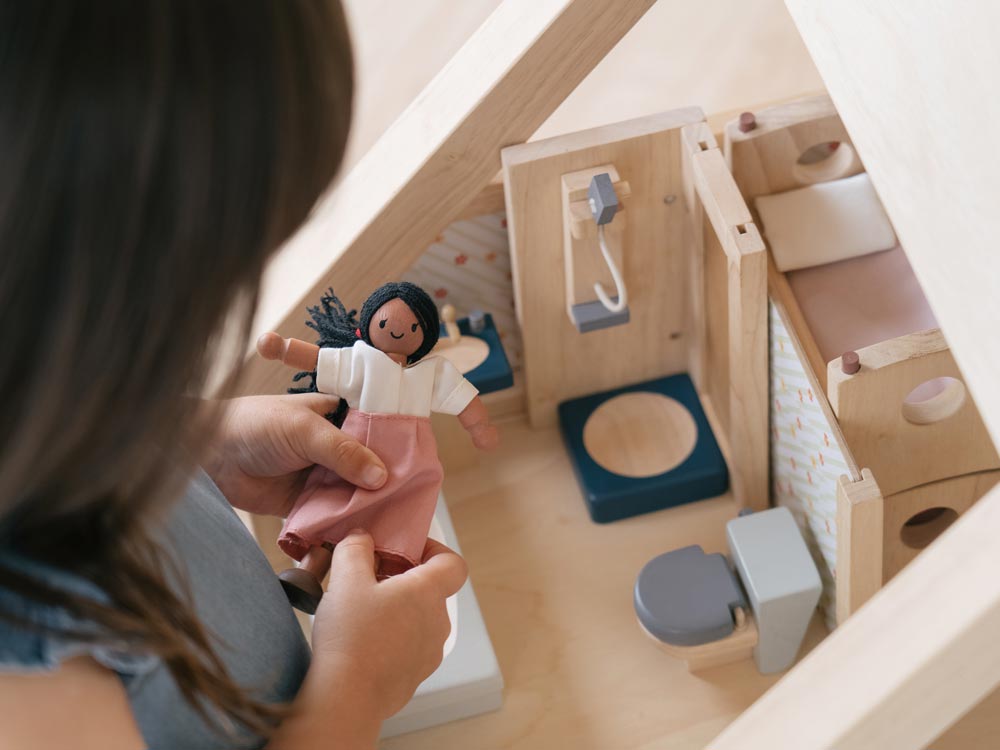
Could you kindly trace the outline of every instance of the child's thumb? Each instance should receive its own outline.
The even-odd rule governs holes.
[[[338,577],[342,575],[357,579],[375,581],[374,541],[368,533],[360,529],[355,529],[335,546],[330,574]]]

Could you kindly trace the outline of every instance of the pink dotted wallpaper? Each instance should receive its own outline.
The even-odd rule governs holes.
[[[509,360],[515,371],[520,367],[522,353],[520,338],[515,318],[510,259],[505,215],[498,213],[456,222],[448,226],[403,278],[422,287],[434,296],[440,307],[449,303],[454,305],[460,318],[475,308],[492,314]]]

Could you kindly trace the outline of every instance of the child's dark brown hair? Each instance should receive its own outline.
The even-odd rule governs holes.
[[[0,566],[0,586],[47,605],[65,608],[137,649],[158,653],[193,706],[212,706],[252,729],[263,730],[276,713],[245,695],[226,672],[190,604],[168,587],[164,561],[146,523],[178,494],[216,415],[193,399],[224,342],[232,365],[242,355],[266,258],[301,224],[340,166],[349,127],[352,95],[352,61],[345,18],[337,0],[63,0],[56,2],[0,1],[0,342],[0,544],[41,562],[84,576],[108,593],[108,603],[93,602]]]

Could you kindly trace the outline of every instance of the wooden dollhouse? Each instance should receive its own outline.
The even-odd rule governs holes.
[[[730,499],[669,511],[671,522],[638,518],[605,528],[578,523],[579,508],[545,507],[526,523],[517,497],[491,519],[491,532],[461,537],[473,571],[486,570],[495,601],[524,605],[522,628],[552,629],[562,613],[586,601],[560,592],[586,588],[597,612],[579,611],[595,624],[589,652],[617,651],[598,638],[623,638],[610,579],[635,574],[628,552],[599,571],[586,563],[557,571],[564,586],[527,600],[516,597],[526,583],[508,554],[544,567],[551,548],[566,562],[610,539],[644,549],[716,540],[705,528],[733,515],[736,508],[786,504],[796,515],[824,575],[827,624],[837,626],[804,660],[732,722],[694,733],[715,749],[925,747],[1000,684],[998,552],[1000,462],[990,437],[1000,435],[1000,398],[994,384],[1000,356],[992,330],[1000,315],[1000,267],[990,229],[997,196],[991,158],[971,124],[993,122],[988,80],[976,80],[998,60],[989,32],[1000,18],[967,19],[923,0],[890,11],[860,0],[823,4],[786,0],[830,92],[824,97],[762,108],[717,130],[693,107],[528,144],[536,129],[650,6],[654,0],[507,0],[352,171],[270,270],[283,296],[265,298],[257,325],[291,337],[304,335],[301,310],[327,288],[365,290],[406,273],[453,222],[505,211],[523,372],[516,387],[492,399],[497,414],[520,416],[504,460],[541,461],[537,504],[567,491],[548,478],[566,462],[537,448],[552,435],[558,402],[594,391],[681,372],[689,373],[729,468]],[[615,245],[630,294],[629,324],[579,335],[567,315],[567,253],[573,253],[572,176],[588,170],[612,172],[629,187]],[[899,244],[796,268],[776,262],[783,209],[767,199],[857,177],[868,180]],[[824,330],[829,315],[812,310],[809,288],[840,283],[835,298],[855,309],[878,288],[875,267],[901,257],[922,296],[906,327],[832,351],[847,325]],[[557,635],[550,652],[530,654],[494,637],[501,663],[530,683],[533,665],[562,655]],[[251,358],[242,387],[251,392],[278,392],[286,386],[284,374]],[[632,657],[629,650],[599,663],[604,678],[629,693],[622,670]],[[823,175],[803,154],[829,144]],[[688,693],[665,696],[663,701],[712,699],[695,685]],[[932,396],[908,400],[915,387],[938,382]],[[750,684],[734,671],[717,675],[718,684]],[[830,227],[803,228],[799,245]],[[471,503],[460,507],[456,525],[475,512]],[[455,482],[476,482],[472,469],[458,473]],[[553,529],[571,529],[575,540],[558,539]],[[753,683],[746,705],[769,683]],[[929,309],[937,326],[920,324]]]

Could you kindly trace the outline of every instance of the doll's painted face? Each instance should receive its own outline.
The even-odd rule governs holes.
[[[368,332],[369,337],[374,347],[386,353],[410,356],[419,349],[424,340],[424,334],[413,312],[403,299],[395,298],[380,307],[372,317]]]

